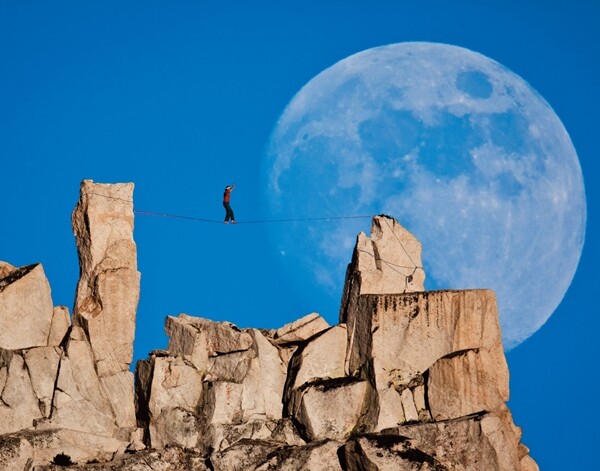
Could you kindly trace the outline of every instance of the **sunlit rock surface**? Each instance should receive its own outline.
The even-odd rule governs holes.
[[[340,322],[345,322],[348,308],[357,302],[359,296],[365,294],[394,294],[420,291],[424,290],[425,273],[422,266],[421,257],[421,245],[417,239],[394,219],[385,215],[373,217],[370,238],[362,232],[358,234],[351,262],[348,266],[340,310]]]
[[[73,316],[74,324],[81,326],[88,336],[96,362],[96,368],[100,377],[107,377],[129,369],[132,360],[136,313],[139,296],[140,275],[137,269],[136,245],[133,239],[133,184],[98,184],[86,179],[81,185],[80,198],[72,214],[72,221],[80,262],[80,278],[78,282]]]
[[[274,330],[242,329],[232,324],[182,314],[167,317],[164,325],[170,341],[166,350],[156,350],[136,364],[135,385],[130,369],[139,285],[133,229],[132,184],[103,185],[84,180],[73,220],[81,267],[72,323],[66,307],[52,305],[48,283],[39,264],[22,267],[0,264],[0,469],[49,471],[57,469],[135,471],[148,469],[233,471],[238,470],[379,470],[537,471],[508,408],[508,369],[503,351],[494,293],[486,289],[424,292],[420,243],[391,217],[375,216],[370,237],[360,233],[347,275],[338,326],[331,326],[315,312]]]
[[[16,350],[47,345],[48,338],[52,321],[53,309],[50,288],[41,263],[10,270],[5,266],[2,271],[7,275],[0,280],[0,348],[11,350]]]

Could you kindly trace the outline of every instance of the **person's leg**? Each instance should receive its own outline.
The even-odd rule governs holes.
[[[226,213],[225,217],[224,222],[228,222],[230,218],[230,214],[231,210],[229,206],[229,203],[225,202],[223,202],[223,205],[226,211]]]
[[[235,218],[234,213],[230,206],[229,207],[229,212],[231,220],[231,221],[235,223]]]

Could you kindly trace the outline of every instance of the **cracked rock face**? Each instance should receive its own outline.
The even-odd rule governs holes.
[[[217,322],[184,314],[166,317],[165,329],[170,338],[167,350],[156,350],[137,364],[135,386],[130,368],[139,286],[133,230],[132,184],[104,185],[85,180],[72,218],[81,267],[72,324],[66,307],[53,307],[49,287],[40,264],[18,267],[0,262],[0,469],[49,471],[57,469],[135,471],[150,469],[231,471],[240,470],[367,470],[538,471],[508,408],[508,370],[502,347],[494,293],[488,290],[423,291],[420,243],[392,218],[375,216],[370,238],[360,233],[347,275],[340,315],[341,323],[332,327],[315,312],[275,330],[242,329],[228,322]]]

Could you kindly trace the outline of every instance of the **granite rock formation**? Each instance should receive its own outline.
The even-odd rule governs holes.
[[[78,462],[110,460],[135,442],[141,442],[143,431],[138,429],[135,415],[133,375],[130,371],[139,285],[135,244],[133,240],[133,184],[100,185],[86,180],[81,185],[80,199],[73,214],[73,224],[80,261],[80,275],[72,323],[67,307],[53,306],[50,289],[41,263],[18,268],[2,262],[0,270],[0,469],[30,469],[31,464],[48,463],[63,452]]]
[[[84,180],[73,221],[81,268],[72,321],[66,307],[53,307],[49,286],[40,264],[18,267],[0,262],[0,469],[49,471],[68,468],[76,470],[318,470],[378,470],[534,471],[539,469],[520,440],[521,434],[506,405],[509,396],[508,370],[502,346],[494,293],[488,290],[424,291],[420,243],[392,217],[375,216],[370,237],[360,234],[347,272],[339,324],[331,326],[315,312],[278,329],[242,329],[228,322],[218,322],[182,314],[166,317],[165,329],[170,339],[166,350],[155,350],[136,364],[134,383],[130,368],[139,286],[133,230],[132,184],[103,185]]]

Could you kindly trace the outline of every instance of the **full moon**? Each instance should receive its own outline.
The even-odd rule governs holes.
[[[526,81],[495,61],[465,48],[433,43],[401,43],[366,50],[346,58],[320,73],[304,86],[288,104],[271,135],[264,160],[263,175],[266,181],[264,203],[274,218],[308,218],[387,214],[396,218],[422,242],[427,289],[491,288],[496,292],[505,349],[512,349],[539,329],[559,305],[575,274],[585,237],[586,207],[583,180],[578,158],[567,131],[548,103]],[[369,219],[337,219],[270,226],[271,235],[284,270],[306,291],[319,290],[334,306],[339,303],[344,275],[359,230],[369,232]]]

